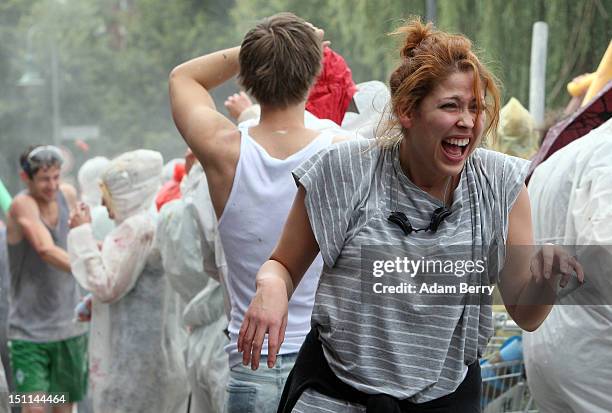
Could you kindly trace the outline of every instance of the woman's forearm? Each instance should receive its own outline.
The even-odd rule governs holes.
[[[506,265],[502,271],[499,286],[506,309],[515,322],[524,330],[533,331],[543,322],[551,310],[555,299],[555,294],[549,282],[543,278],[536,282],[536,278],[532,276],[530,265],[533,256],[531,246],[514,246],[509,248]]]
[[[552,309],[555,295],[547,282],[534,283],[536,282],[531,280],[522,290],[518,295],[518,300],[514,303],[504,305],[512,318],[523,330],[529,331],[533,331],[537,329],[546,318]]]
[[[256,278],[256,287],[258,288],[270,280],[276,281],[277,280],[282,280],[285,285],[287,293],[287,299],[290,299],[294,290],[294,284],[298,284],[299,280],[294,281],[290,273],[284,265],[274,259],[270,259],[264,263],[258,272]]]

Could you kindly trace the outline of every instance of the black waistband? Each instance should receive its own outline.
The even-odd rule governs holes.
[[[456,391],[446,396],[428,402],[416,404],[404,399],[400,400],[385,394],[369,394],[361,392],[341,381],[332,371],[324,356],[317,330],[313,328],[306,337],[298,355],[296,362],[286,382],[277,413],[290,413],[304,391],[310,388],[329,397],[365,405],[367,413],[431,413],[454,412],[477,413],[481,411],[480,406],[481,381],[480,368],[478,361],[469,366],[467,375]]]

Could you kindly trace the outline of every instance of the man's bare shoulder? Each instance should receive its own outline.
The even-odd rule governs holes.
[[[214,157],[214,162],[211,158],[208,162],[212,161],[219,166],[228,164],[236,166],[240,151],[241,134],[238,128],[227,129],[216,132],[215,140],[214,153],[209,154]]]
[[[25,214],[32,213],[39,214],[39,210],[38,205],[35,200],[31,195],[24,193],[16,195],[12,201],[11,206],[9,210],[9,216],[16,217]]]
[[[62,183],[60,186],[60,190],[61,190],[69,205],[72,207],[76,206],[77,200],[78,202],[78,197],[76,189],[71,185],[67,183]]]
[[[219,140],[229,143],[238,143],[239,145],[241,135],[240,130],[236,127],[232,129],[225,129],[220,131],[217,135]]]
[[[221,113],[212,108],[205,105],[199,105],[190,109],[184,120],[181,124],[177,124],[179,131],[190,147],[194,150],[201,146],[204,148],[214,144],[219,138],[219,136],[238,131],[237,126],[229,119]]]
[[[76,196],[77,194],[75,187],[68,183],[61,183],[60,186],[60,190],[65,194],[63,195],[68,195],[72,196],[72,195]]]
[[[22,193],[15,196],[7,215],[7,240],[10,244],[14,244],[18,242],[22,239],[22,226],[32,222],[36,222],[40,217],[40,211],[38,205],[32,196],[25,193]]]

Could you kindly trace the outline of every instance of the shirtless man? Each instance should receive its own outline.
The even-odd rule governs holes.
[[[20,156],[21,171],[20,176],[27,189],[16,196],[8,213],[7,240],[10,269],[10,301],[8,325],[9,350],[16,393],[33,395],[33,399],[57,395],[52,413],[67,413],[72,411],[72,404],[82,399],[86,391],[87,377],[87,347],[86,326],[73,322],[73,309],[79,303],[80,293],[70,269],[69,258],[66,248],[70,210],[75,208],[77,198],[76,191],[72,186],[60,183],[60,169],[63,161],[60,150],[53,146],[34,146]],[[45,405],[29,403],[29,396],[22,405],[22,413],[43,413]]]

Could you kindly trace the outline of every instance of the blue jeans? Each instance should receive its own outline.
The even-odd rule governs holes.
[[[240,363],[230,369],[229,380],[226,389],[226,395],[224,413],[276,413],[286,380],[297,358],[297,354],[278,355],[274,368],[267,368],[267,357],[262,354],[259,368],[255,371],[251,370],[250,366],[245,366]]]

